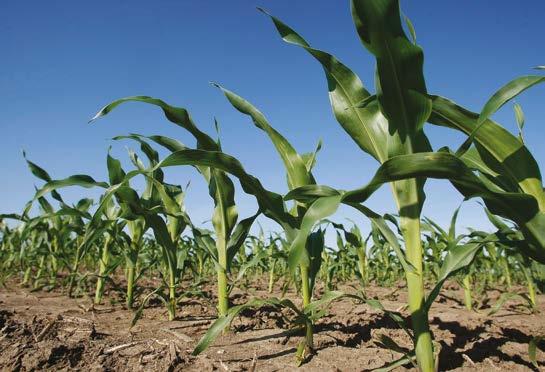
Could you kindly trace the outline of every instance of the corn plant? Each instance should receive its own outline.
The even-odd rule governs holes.
[[[228,286],[228,280],[227,275],[230,269],[230,265],[236,252],[242,244],[258,214],[237,222],[238,216],[234,200],[234,185],[225,172],[219,169],[211,168],[207,165],[196,165],[196,168],[209,185],[209,192],[214,201],[215,205],[212,221],[215,232],[215,249],[209,252],[216,263],[216,267],[218,287],[218,314],[223,317],[229,309]],[[93,119],[94,120],[109,113],[113,109],[122,103],[130,101],[138,101],[143,102],[161,107],[169,121],[185,129],[194,136],[197,141],[197,148],[209,151],[221,151],[221,144],[203,132],[198,129],[185,109],[172,107],[162,101],[148,97],[131,97],[115,101],[104,107]],[[173,152],[188,149],[178,141],[161,136],[151,136],[147,138]],[[143,136],[133,135],[128,137],[138,141],[145,146],[149,146]],[[152,166],[158,166],[157,162]]]
[[[254,125],[259,129],[266,133],[274,146],[283,163],[286,170],[287,182],[289,190],[316,183],[312,171],[316,161],[316,156],[322,146],[320,142],[314,152],[300,155],[286,139],[270,125],[264,115],[249,102],[236,94],[216,84],[236,110],[251,117]],[[319,270],[321,259],[321,253],[323,249],[323,236],[321,232],[305,245],[306,249],[300,252],[290,252],[289,262],[292,273],[298,268],[301,280],[303,307],[309,306],[311,300],[316,276]],[[289,212],[296,219],[303,215],[306,211],[305,203],[295,203]],[[306,324],[306,345],[310,351],[313,347],[313,337],[312,324]],[[290,243],[295,239],[294,230],[290,228],[283,232]],[[322,236],[321,241],[318,237]]]
[[[512,219],[522,226],[525,238],[530,243],[525,253],[543,261],[545,257],[543,226],[545,219],[543,209],[545,198],[536,162],[519,140],[487,118],[508,100],[526,88],[543,80],[536,77],[518,80],[505,87],[487,103],[480,115],[474,114],[441,97],[428,95],[422,70],[423,62],[422,49],[406,37],[401,21],[398,0],[382,1],[352,0],[352,14],[357,32],[363,44],[376,58],[376,94],[369,93],[355,74],[330,54],[313,48],[296,32],[276,18],[271,17],[283,40],[303,48],[322,64],[328,81],[330,98],[334,114],[341,125],[359,147],[380,162],[381,166],[370,183],[360,189],[342,194],[326,187],[309,187],[296,190],[287,196],[300,200],[319,197],[337,202],[361,203],[382,184],[390,182],[400,217],[400,225],[405,244],[406,260],[405,270],[408,288],[409,304],[413,325],[416,357],[420,370],[431,371],[435,365],[432,342],[427,316],[432,296],[425,297],[423,277],[423,255],[420,216],[424,199],[423,186],[426,177],[449,179],[465,197],[482,197],[487,205],[497,213]],[[433,153],[423,130],[425,122],[446,126],[465,132],[469,138],[455,155],[447,149]],[[491,181],[473,173],[473,169],[481,170],[491,163],[502,168],[500,174],[513,178],[515,189],[498,189],[489,185]],[[472,260],[479,244],[471,244],[458,251],[459,262]],[[515,153],[523,167],[517,168],[505,158]],[[473,142],[472,155],[478,154],[482,157],[469,159],[468,150]],[[527,208],[528,212],[521,213],[519,208],[512,208],[513,203]]]

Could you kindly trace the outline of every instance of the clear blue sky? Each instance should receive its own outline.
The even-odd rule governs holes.
[[[182,131],[166,122],[160,111],[144,104],[128,104],[91,126],[86,123],[100,107],[114,99],[131,95],[151,95],[189,109],[201,128],[213,134],[213,116],[220,121],[225,151],[238,157],[249,172],[259,177],[267,188],[284,193],[286,189],[282,165],[268,139],[243,116],[233,109],[209,81],[217,81],[254,103],[300,152],[311,151],[320,137],[325,142],[314,174],[320,183],[346,189],[366,184],[378,165],[352,143],[332,116],[321,66],[300,49],[284,44],[277,35],[270,20],[255,10],[256,5],[264,7],[300,32],[313,46],[329,51],[357,72],[367,86],[373,87],[374,60],[360,44],[351,20],[348,1],[241,0],[237,1],[22,1],[3,1],[0,7],[0,77],[1,127],[0,150],[3,180],[0,184],[0,211],[17,213],[33,194],[34,185],[42,185],[27,169],[20,150],[25,149],[29,157],[49,171],[53,178],[62,178],[77,173],[87,173],[98,179],[106,179],[105,158],[111,137],[131,132],[173,136],[192,146],[195,142]],[[449,97],[477,112],[493,92],[514,77],[532,72],[530,67],[545,64],[545,2],[541,0],[511,1],[471,0],[411,1],[403,0],[402,8],[415,24],[419,44],[424,48],[428,91]],[[538,86],[518,99],[526,114],[526,137],[528,145],[541,165],[545,164],[545,135],[543,129],[545,86]],[[196,221],[205,221],[211,214],[212,204],[200,176],[190,169],[177,168],[167,171],[168,181],[180,183],[193,182],[187,197],[187,207]],[[461,198],[446,181],[429,181],[426,189],[428,198],[424,213],[446,224]],[[464,139],[452,132],[428,125],[426,129],[436,149],[444,145],[455,147]],[[472,201],[461,211],[462,226],[487,227],[482,214]],[[394,212],[389,190],[386,186],[370,200],[369,206],[380,212]],[[516,128],[511,104],[494,116],[512,132]],[[254,200],[239,192],[240,214],[245,217],[255,210]],[[130,142],[113,143],[113,155],[127,160],[125,146],[137,147]],[[62,192],[71,200],[98,193],[79,188]],[[342,209],[336,218],[355,217],[352,212]]]

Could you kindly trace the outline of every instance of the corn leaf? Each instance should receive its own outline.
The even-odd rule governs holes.
[[[533,75],[523,76],[511,81],[498,90],[487,102],[482,109],[478,119],[478,124],[483,122],[509,101],[531,87],[545,81],[545,77]]]

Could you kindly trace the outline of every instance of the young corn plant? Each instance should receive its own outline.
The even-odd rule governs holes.
[[[302,198],[294,203],[288,214],[282,213],[265,213],[283,227],[287,241],[290,245],[288,261],[290,272],[294,275],[298,269],[303,300],[303,313],[307,314],[305,326],[305,340],[299,344],[296,356],[298,363],[302,363],[309,356],[313,354],[313,320],[318,315],[312,313],[314,307],[313,303],[329,303],[334,299],[344,296],[340,291],[324,298],[332,298],[327,301],[323,298],[313,302],[312,297],[315,281],[320,269],[324,247],[324,232],[320,229],[314,232],[314,226],[325,217],[335,212],[340,201],[340,196],[334,195],[310,204],[308,199]],[[292,191],[308,188],[322,190],[316,184],[312,171],[317,153],[321,148],[320,142],[314,152],[302,155],[298,154],[291,144],[277,131],[270,125],[262,113],[246,100],[232,92],[216,84],[219,87],[233,106],[242,113],[250,116],[255,126],[266,133],[280,156],[286,169],[288,188]],[[399,248],[393,234],[382,218],[362,205],[357,205],[357,209],[363,211],[384,234]],[[228,171],[238,177],[244,187],[247,177],[234,167],[230,167]],[[263,202],[261,193],[253,194]],[[219,167],[224,166],[220,161],[215,165]],[[282,202],[282,210],[286,209]]]
[[[236,253],[244,241],[258,213],[237,223],[238,215],[234,199],[234,185],[225,172],[219,169],[211,168],[205,161],[202,165],[193,164],[208,184],[210,195],[214,201],[215,207],[212,219],[215,232],[215,248],[209,252],[216,264],[216,269],[218,288],[218,312],[219,316],[225,316],[229,308],[228,274],[230,270],[230,266]],[[185,109],[172,107],[160,100],[148,97],[139,96],[126,98],[115,101],[106,106],[95,115],[94,120],[107,114],[118,105],[130,101],[138,101],[161,107],[169,121],[185,129],[197,139],[197,148],[208,151],[221,152],[221,144],[203,132],[198,129]],[[136,135],[127,136],[139,142],[144,146],[148,146],[146,139],[150,140],[172,152],[183,151],[188,149],[176,140],[161,136],[153,136],[147,137]],[[157,168],[151,172],[160,171],[161,164],[156,162],[151,166]],[[186,162],[178,165],[192,165]],[[171,235],[171,240],[175,237]]]
[[[314,152],[300,155],[288,141],[276,130],[271,126],[263,114],[249,102],[231,91],[215,84],[224,94],[233,107],[244,114],[250,116],[254,125],[268,136],[275,148],[282,161],[286,171],[287,182],[289,190],[308,185],[316,185],[312,170],[316,162],[316,156],[322,146],[320,141]],[[306,241],[305,249],[298,252],[290,252],[289,262],[292,275],[298,267],[301,283],[303,309],[311,303],[315,280],[321,263],[321,253],[323,249],[323,234],[320,232],[314,235],[315,239]],[[305,214],[307,206],[303,203],[295,202],[289,213],[297,220]],[[313,347],[313,335],[312,324],[308,323],[306,327],[306,352],[311,354]],[[284,230],[286,237],[291,244],[295,238],[293,229]],[[300,359],[306,359],[302,355]]]
[[[441,226],[429,218],[424,218],[425,223],[431,233],[432,237],[428,237],[427,241],[428,243],[427,248],[429,258],[428,262],[433,264],[435,280],[437,278],[443,254],[452,250],[462,244],[462,240],[467,238],[466,234],[456,235],[456,224],[460,207],[455,210],[452,216],[448,232],[441,228]],[[462,287],[464,291],[464,302],[467,309],[472,311],[473,307],[473,301],[471,291],[471,278],[470,269],[468,268],[463,276],[462,283]],[[489,239],[489,236],[484,237]]]
[[[426,177],[448,179],[466,198],[481,197],[494,212],[513,220],[521,226],[528,245],[524,253],[543,262],[545,258],[545,215],[544,211],[545,199],[537,164],[529,152],[517,138],[489,119],[490,115],[508,100],[528,87],[542,81],[541,77],[529,77],[516,80],[500,90],[485,106],[480,115],[474,114],[441,97],[428,95],[423,74],[423,54],[414,37],[410,41],[403,30],[398,0],[352,0],[352,14],[357,32],[363,44],[376,57],[376,93],[372,94],[366,90],[358,77],[332,55],[312,47],[292,29],[276,18],[271,17],[283,40],[304,49],[323,65],[328,83],[330,99],[335,116],[341,125],[359,147],[380,162],[381,166],[369,184],[359,189],[343,193],[323,186],[298,188],[287,196],[299,200],[319,199],[314,203],[328,199],[334,203],[357,204],[364,202],[381,184],[390,183],[400,218],[400,226],[404,241],[406,258],[398,254],[405,262],[404,266],[408,288],[408,297],[414,333],[416,360],[421,371],[432,371],[436,365],[427,314],[437,286],[427,298],[424,292],[423,257],[420,214],[424,200],[423,186]],[[425,122],[449,127],[467,133],[468,139],[455,154],[446,149],[433,153],[423,130]],[[470,263],[480,245],[472,243],[446,257],[441,269],[450,267],[449,275]],[[502,179],[491,180],[479,173],[487,168],[499,175],[512,180],[505,185]],[[476,151],[482,157],[469,159],[469,148],[474,142]],[[518,164],[524,164],[519,168],[514,166],[514,155]],[[459,263],[454,266],[449,257]],[[446,278],[440,277],[439,284]]]
[[[116,174],[115,178],[110,178],[113,184],[126,184],[115,193],[125,216],[128,220],[128,225],[130,233],[130,254],[135,251],[134,258],[138,257],[139,248],[147,225],[151,228],[162,252],[161,259],[165,272],[166,281],[165,286],[168,290],[165,301],[171,321],[175,318],[177,302],[177,289],[181,275],[181,271],[178,264],[180,260],[179,248],[182,234],[186,227],[191,224],[190,220],[183,207],[184,192],[180,186],[165,183],[163,179],[163,172],[158,170],[146,175],[147,187],[142,198],[132,189],[128,185],[128,181],[125,180],[126,174],[121,167],[119,161],[112,159],[109,164],[111,170],[109,174]],[[146,143],[141,141],[141,148],[150,161],[150,167],[158,163],[158,154]],[[140,173],[145,167],[132,152],[131,159]],[[134,277],[135,264],[131,264],[129,268]],[[159,290],[154,291],[158,294]]]
[[[152,172],[148,178],[148,186],[142,198],[129,186],[125,171],[121,167],[120,162],[108,153],[107,160],[107,165],[110,183],[95,181],[92,177],[85,175],[75,175],[62,180],[50,180],[36,193],[35,197],[39,202],[45,194],[54,193],[61,188],[70,186],[93,187],[100,187],[106,189],[106,193],[102,196],[98,207],[85,228],[85,235],[78,239],[75,260],[72,270],[71,283],[69,287],[70,292],[80,262],[87,252],[90,246],[107,228],[111,222],[103,217],[112,205],[111,201],[115,197],[121,209],[120,218],[127,220],[130,234],[130,242],[127,257],[127,304],[129,308],[133,306],[136,265],[138,253],[142,238],[148,227],[152,229],[159,244],[163,250],[163,258],[167,263],[169,274],[169,281],[168,286],[170,295],[168,304],[169,318],[174,320],[176,303],[175,290],[177,280],[176,257],[176,247],[170,237],[169,232],[174,235],[180,233],[185,226],[183,213],[174,214],[176,221],[168,225],[157,214],[166,210],[170,207],[174,208],[172,198],[179,188],[174,187],[174,194],[167,192],[165,186],[161,183],[163,174],[160,170]],[[151,162],[155,159],[155,154],[148,153]],[[132,176],[139,175],[140,171],[133,171]]]
[[[339,252],[347,249],[350,253],[355,252],[351,257],[356,258],[350,261],[357,261],[357,271],[356,273],[361,282],[362,286],[364,286],[368,283],[370,278],[369,271],[369,261],[368,242],[371,235],[364,239],[358,226],[354,223],[349,230],[344,227],[344,225],[331,222],[332,226],[337,230],[337,239],[339,248]],[[347,248],[343,242],[342,244],[341,232],[343,233]],[[347,266],[347,263],[342,263],[343,268]],[[372,226],[376,230],[376,227]]]
[[[115,259],[112,260],[112,251],[113,245],[118,244],[118,238],[121,234],[123,229],[126,225],[125,221],[118,218],[121,211],[117,206],[113,200],[111,200],[105,210],[104,215],[105,219],[111,222],[110,228],[104,232],[103,244],[99,248],[99,266],[95,291],[94,304],[101,304],[105,288],[106,282],[112,272],[117,268],[119,261]]]
[[[402,30],[397,1],[352,1],[352,13],[357,30],[364,45],[377,59],[377,92],[374,96],[367,92],[358,78],[332,56],[324,52],[311,48],[306,41],[281,21],[272,17],[274,24],[284,40],[302,47],[317,59],[324,67],[328,79],[330,96],[334,112],[341,124],[364,151],[369,153],[382,164],[392,157],[430,151],[431,148],[422,130],[423,125],[431,111],[431,101],[428,97],[422,73],[422,50],[406,38]],[[415,335],[418,364],[422,370],[431,371],[434,367],[432,340],[424,307],[425,302],[422,269],[422,249],[420,237],[420,213],[423,201],[423,179],[412,178],[393,182],[392,187],[394,198],[398,207],[407,256],[407,277],[409,300]],[[362,108],[356,107],[366,101],[370,103]]]
[[[527,302],[532,311],[536,311],[536,297],[535,286],[532,267],[532,261],[526,256],[519,253],[524,250],[526,242],[524,241],[523,234],[517,226],[494,215],[485,207],[486,215],[491,223],[498,229],[496,233],[488,235],[488,239],[493,241],[497,252],[499,249],[499,258],[495,257],[496,261],[500,261],[503,268],[503,272],[508,289],[511,287],[511,278],[510,261],[515,263],[516,271],[520,271],[523,275],[523,279],[526,283],[527,289],[527,293],[522,296]]]

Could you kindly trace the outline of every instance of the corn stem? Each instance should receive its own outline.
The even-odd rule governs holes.
[[[96,285],[94,304],[101,304],[102,298],[104,292],[105,278],[104,278],[109,262],[110,255],[109,250],[110,243],[112,238],[108,235],[105,240],[104,245],[102,249],[101,259],[99,265],[99,274]]]
[[[428,314],[424,307],[425,299],[423,275],[423,252],[421,238],[421,231],[419,213],[419,207],[417,203],[413,204],[400,209],[401,219],[401,227],[405,241],[406,247],[407,260],[413,266],[414,271],[408,271],[406,274],[408,289],[408,297],[415,340],[416,357],[419,368],[422,372],[430,372],[434,371],[435,367],[431,334],[428,321]]]

